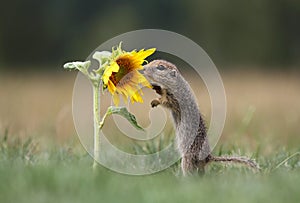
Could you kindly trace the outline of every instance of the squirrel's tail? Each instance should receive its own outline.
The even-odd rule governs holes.
[[[259,170],[260,168],[258,164],[253,160],[250,159],[246,157],[234,156],[210,156],[209,158],[209,162],[213,162],[211,161],[218,162],[227,162],[238,163],[243,164],[255,169]]]

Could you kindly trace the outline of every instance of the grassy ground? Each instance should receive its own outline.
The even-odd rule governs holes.
[[[227,74],[223,76],[228,100],[228,114],[223,136],[214,150],[214,154],[239,154],[251,156],[257,160],[263,170],[256,173],[244,167],[238,166],[214,164],[209,166],[205,177],[184,179],[178,175],[178,165],[156,174],[148,176],[130,176],[118,174],[100,166],[97,174],[91,171],[92,160],[83,149],[78,140],[73,126],[70,107],[74,75],[69,73],[58,76],[45,75],[19,76],[13,82],[11,75],[0,77],[0,202],[111,202],[288,202],[300,202],[299,188],[300,184],[299,126],[300,118],[300,96],[298,92],[300,85],[297,75],[283,73],[270,75],[258,72],[251,73]],[[209,101],[204,93],[199,98],[201,108],[209,118]],[[191,81],[197,86],[197,80]]]
[[[257,173],[243,167],[215,165],[208,167],[207,174],[203,177],[184,179],[180,176],[176,176],[177,166],[150,176],[130,176],[114,173],[100,166],[97,172],[93,173],[91,169],[92,159],[82,151],[74,152],[70,149],[62,148],[52,149],[52,151],[35,154],[34,149],[35,144],[31,141],[15,141],[11,142],[3,141],[1,146],[0,167],[0,202],[96,202],[202,202],[299,202],[300,168],[300,162],[299,155],[290,156],[288,152],[282,151],[271,157],[259,157],[258,160],[262,167],[262,171]]]

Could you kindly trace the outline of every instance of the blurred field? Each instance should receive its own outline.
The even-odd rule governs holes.
[[[208,173],[204,178],[191,181],[183,180],[173,175],[173,169],[147,177],[133,177],[116,174],[101,167],[99,174],[92,174],[90,167],[92,160],[85,152],[79,142],[73,125],[71,109],[72,103],[72,91],[76,74],[71,72],[31,74],[0,74],[0,202],[52,202],[59,198],[61,202],[103,201],[104,202],[122,200],[130,202],[159,202],[205,201],[256,202],[283,202],[287,197],[289,202],[300,202],[300,197],[297,193],[300,183],[300,161],[299,154],[287,159],[291,154],[299,152],[300,134],[299,126],[300,120],[300,87],[299,72],[291,73],[247,71],[221,73],[227,96],[227,118],[223,135],[214,151],[215,154],[244,154],[256,158],[263,168],[262,173],[256,174],[242,167],[226,166],[228,167],[213,166],[209,167]],[[197,89],[199,105],[207,121],[210,116],[210,104],[208,94],[203,85],[202,81],[186,73],[185,75],[193,87]],[[138,120],[143,126],[149,122],[136,112]],[[144,102],[149,102],[154,94],[146,97]],[[117,136],[112,138],[117,142],[121,138]],[[138,104],[137,109],[146,108]]]
[[[300,95],[299,90],[300,86],[299,73],[289,73],[244,71],[242,72],[222,73],[227,99],[227,117],[223,134],[219,145],[232,145],[239,146],[248,150],[253,150],[260,146],[264,152],[270,153],[279,147],[294,148],[299,146],[300,100]],[[52,141],[56,143],[67,144],[71,140],[76,140],[76,133],[74,129],[71,110],[72,104],[72,96],[73,86],[76,76],[75,72],[63,72],[55,74],[44,73],[42,74],[8,74],[0,75],[0,133],[8,129],[9,135],[25,137],[28,136],[39,138],[47,138],[47,141]],[[190,74],[183,72],[183,74],[191,84],[197,95],[200,108],[207,121],[210,119],[210,102],[208,93],[200,78],[195,77]],[[157,96],[150,90],[146,90],[145,104],[134,104],[132,111],[137,116],[138,120],[143,126],[149,122],[149,118],[145,118],[144,113],[150,110],[150,100]],[[109,98],[104,105],[105,106],[109,105]],[[108,94],[105,97],[110,98]]]

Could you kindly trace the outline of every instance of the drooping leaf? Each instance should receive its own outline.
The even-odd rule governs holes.
[[[134,115],[129,112],[126,107],[120,107],[110,106],[107,110],[107,116],[109,115],[116,114],[120,115],[128,120],[135,128],[139,130],[143,130],[144,132],[144,129],[140,126],[138,124]]]

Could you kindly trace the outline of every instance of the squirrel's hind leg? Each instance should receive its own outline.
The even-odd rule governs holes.
[[[196,154],[187,154],[189,155],[184,155],[182,158],[181,165],[182,171],[184,176],[193,175],[204,175],[205,171],[206,160],[199,160],[198,155]]]

